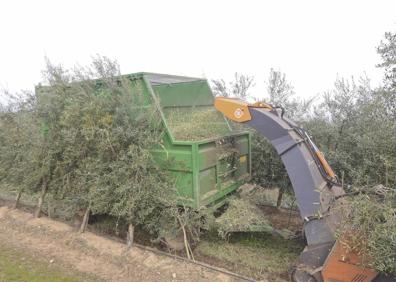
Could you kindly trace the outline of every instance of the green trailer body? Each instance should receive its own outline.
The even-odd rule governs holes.
[[[174,177],[175,183],[180,204],[195,208],[205,206],[221,204],[228,195],[250,179],[251,171],[251,137],[248,131],[233,131],[225,117],[214,108],[214,96],[206,79],[151,73],[137,73],[122,76],[139,86],[145,106],[154,106],[160,114],[164,128],[161,144],[151,150],[157,163]],[[45,91],[46,87],[38,86],[35,91]]]

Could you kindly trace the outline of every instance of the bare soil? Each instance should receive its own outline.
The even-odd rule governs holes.
[[[302,231],[303,226],[303,222],[298,212],[296,211],[273,207],[274,206],[265,206],[263,205],[259,207],[265,216],[271,223],[273,227],[280,230],[283,229],[287,229],[293,232],[298,232]]]
[[[4,245],[10,246],[16,250],[37,256],[74,272],[84,273],[98,281],[237,281],[234,277],[193,264],[168,257],[134,247],[127,251],[125,244],[101,237],[89,232],[82,234],[77,233],[74,228],[64,223],[43,217],[35,220],[31,214],[20,210],[13,210],[3,205],[0,209],[0,241]]]

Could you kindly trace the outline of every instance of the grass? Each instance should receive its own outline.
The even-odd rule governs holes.
[[[0,245],[0,281],[9,282],[17,281],[22,282],[71,282],[86,281],[88,277],[84,277],[80,274],[73,273],[69,270],[63,269],[59,266],[55,266],[49,262],[42,261],[27,255],[18,250],[13,249],[8,246]]]
[[[263,274],[268,275],[273,275],[277,276],[282,274],[287,277],[287,273],[300,254],[304,247],[301,242],[294,240],[287,240],[267,234],[248,234],[240,233],[231,235],[228,242],[217,238],[213,236],[203,239],[195,250],[198,254],[213,260],[214,261],[222,261],[226,263],[222,267],[232,268],[240,273],[261,279]]]

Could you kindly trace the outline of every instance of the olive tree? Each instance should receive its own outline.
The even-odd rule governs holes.
[[[17,192],[14,208],[17,207],[23,191],[27,190],[36,185],[35,172],[32,165],[36,153],[37,143],[39,143],[37,132],[37,125],[34,121],[33,109],[35,101],[34,96],[30,93],[25,91],[14,95],[7,91],[3,91],[3,96],[8,98],[0,113],[0,174],[1,188],[5,189],[6,184],[12,190],[16,190]]]
[[[62,137],[58,145],[62,150],[62,156],[57,160],[52,183],[58,187],[54,192],[60,196],[65,195],[65,199],[78,210],[85,210],[80,230],[84,231],[90,213],[101,214],[109,214],[128,221],[131,240],[134,226],[141,225],[152,233],[158,233],[160,218],[168,215],[172,209],[176,208],[176,195],[171,181],[165,173],[159,169],[153,160],[150,150],[160,142],[161,133],[163,128],[159,116],[154,107],[144,104],[141,82],[120,75],[120,71],[117,63],[106,58],[96,57],[90,67],[76,69],[69,72],[69,77],[60,81],[56,79],[59,75],[52,73],[48,81],[52,82],[44,95],[56,95],[63,101],[61,113],[58,120],[52,125]],[[50,67],[49,70],[61,70],[57,67]]]
[[[396,32],[385,32],[385,40],[381,41],[380,45],[378,46],[377,50],[382,59],[382,61],[378,66],[385,69],[385,76],[384,81],[387,88],[393,89],[395,92],[396,84]]]
[[[254,79],[252,76],[240,74],[236,72],[234,75],[234,79],[227,84],[223,79],[216,80],[212,80],[212,85],[213,91],[216,96],[233,97],[237,98],[244,99],[251,97],[250,91],[254,84]]]
[[[164,127],[155,106],[144,101],[142,84],[132,78],[120,75],[120,69],[116,62],[104,57],[96,56],[89,67],[78,67],[68,70],[59,65],[54,65],[47,60],[47,66],[44,72],[44,85],[39,85],[27,101],[19,97],[14,107],[2,108],[0,115],[1,141],[0,175],[3,182],[34,193],[39,193],[39,198],[35,212],[35,217],[39,217],[47,194],[67,204],[72,213],[83,211],[84,216],[79,230],[84,232],[90,214],[110,214],[128,223],[129,227],[129,243],[133,238],[133,227],[140,226],[156,236],[161,233],[161,221],[173,219],[177,214],[176,194],[172,179],[156,165],[150,152],[154,147],[159,146]]]

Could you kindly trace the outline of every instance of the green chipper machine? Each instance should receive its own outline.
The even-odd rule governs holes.
[[[125,76],[129,79],[140,82],[142,92],[146,102],[154,105],[160,114],[164,128],[161,144],[152,150],[153,155],[160,166],[171,173],[175,180],[179,199],[181,199],[183,205],[195,208],[206,206],[220,206],[227,196],[249,180],[251,172],[251,141],[249,131],[233,131],[228,122],[221,113],[214,108],[214,96],[206,79],[151,73],[137,73]]]

